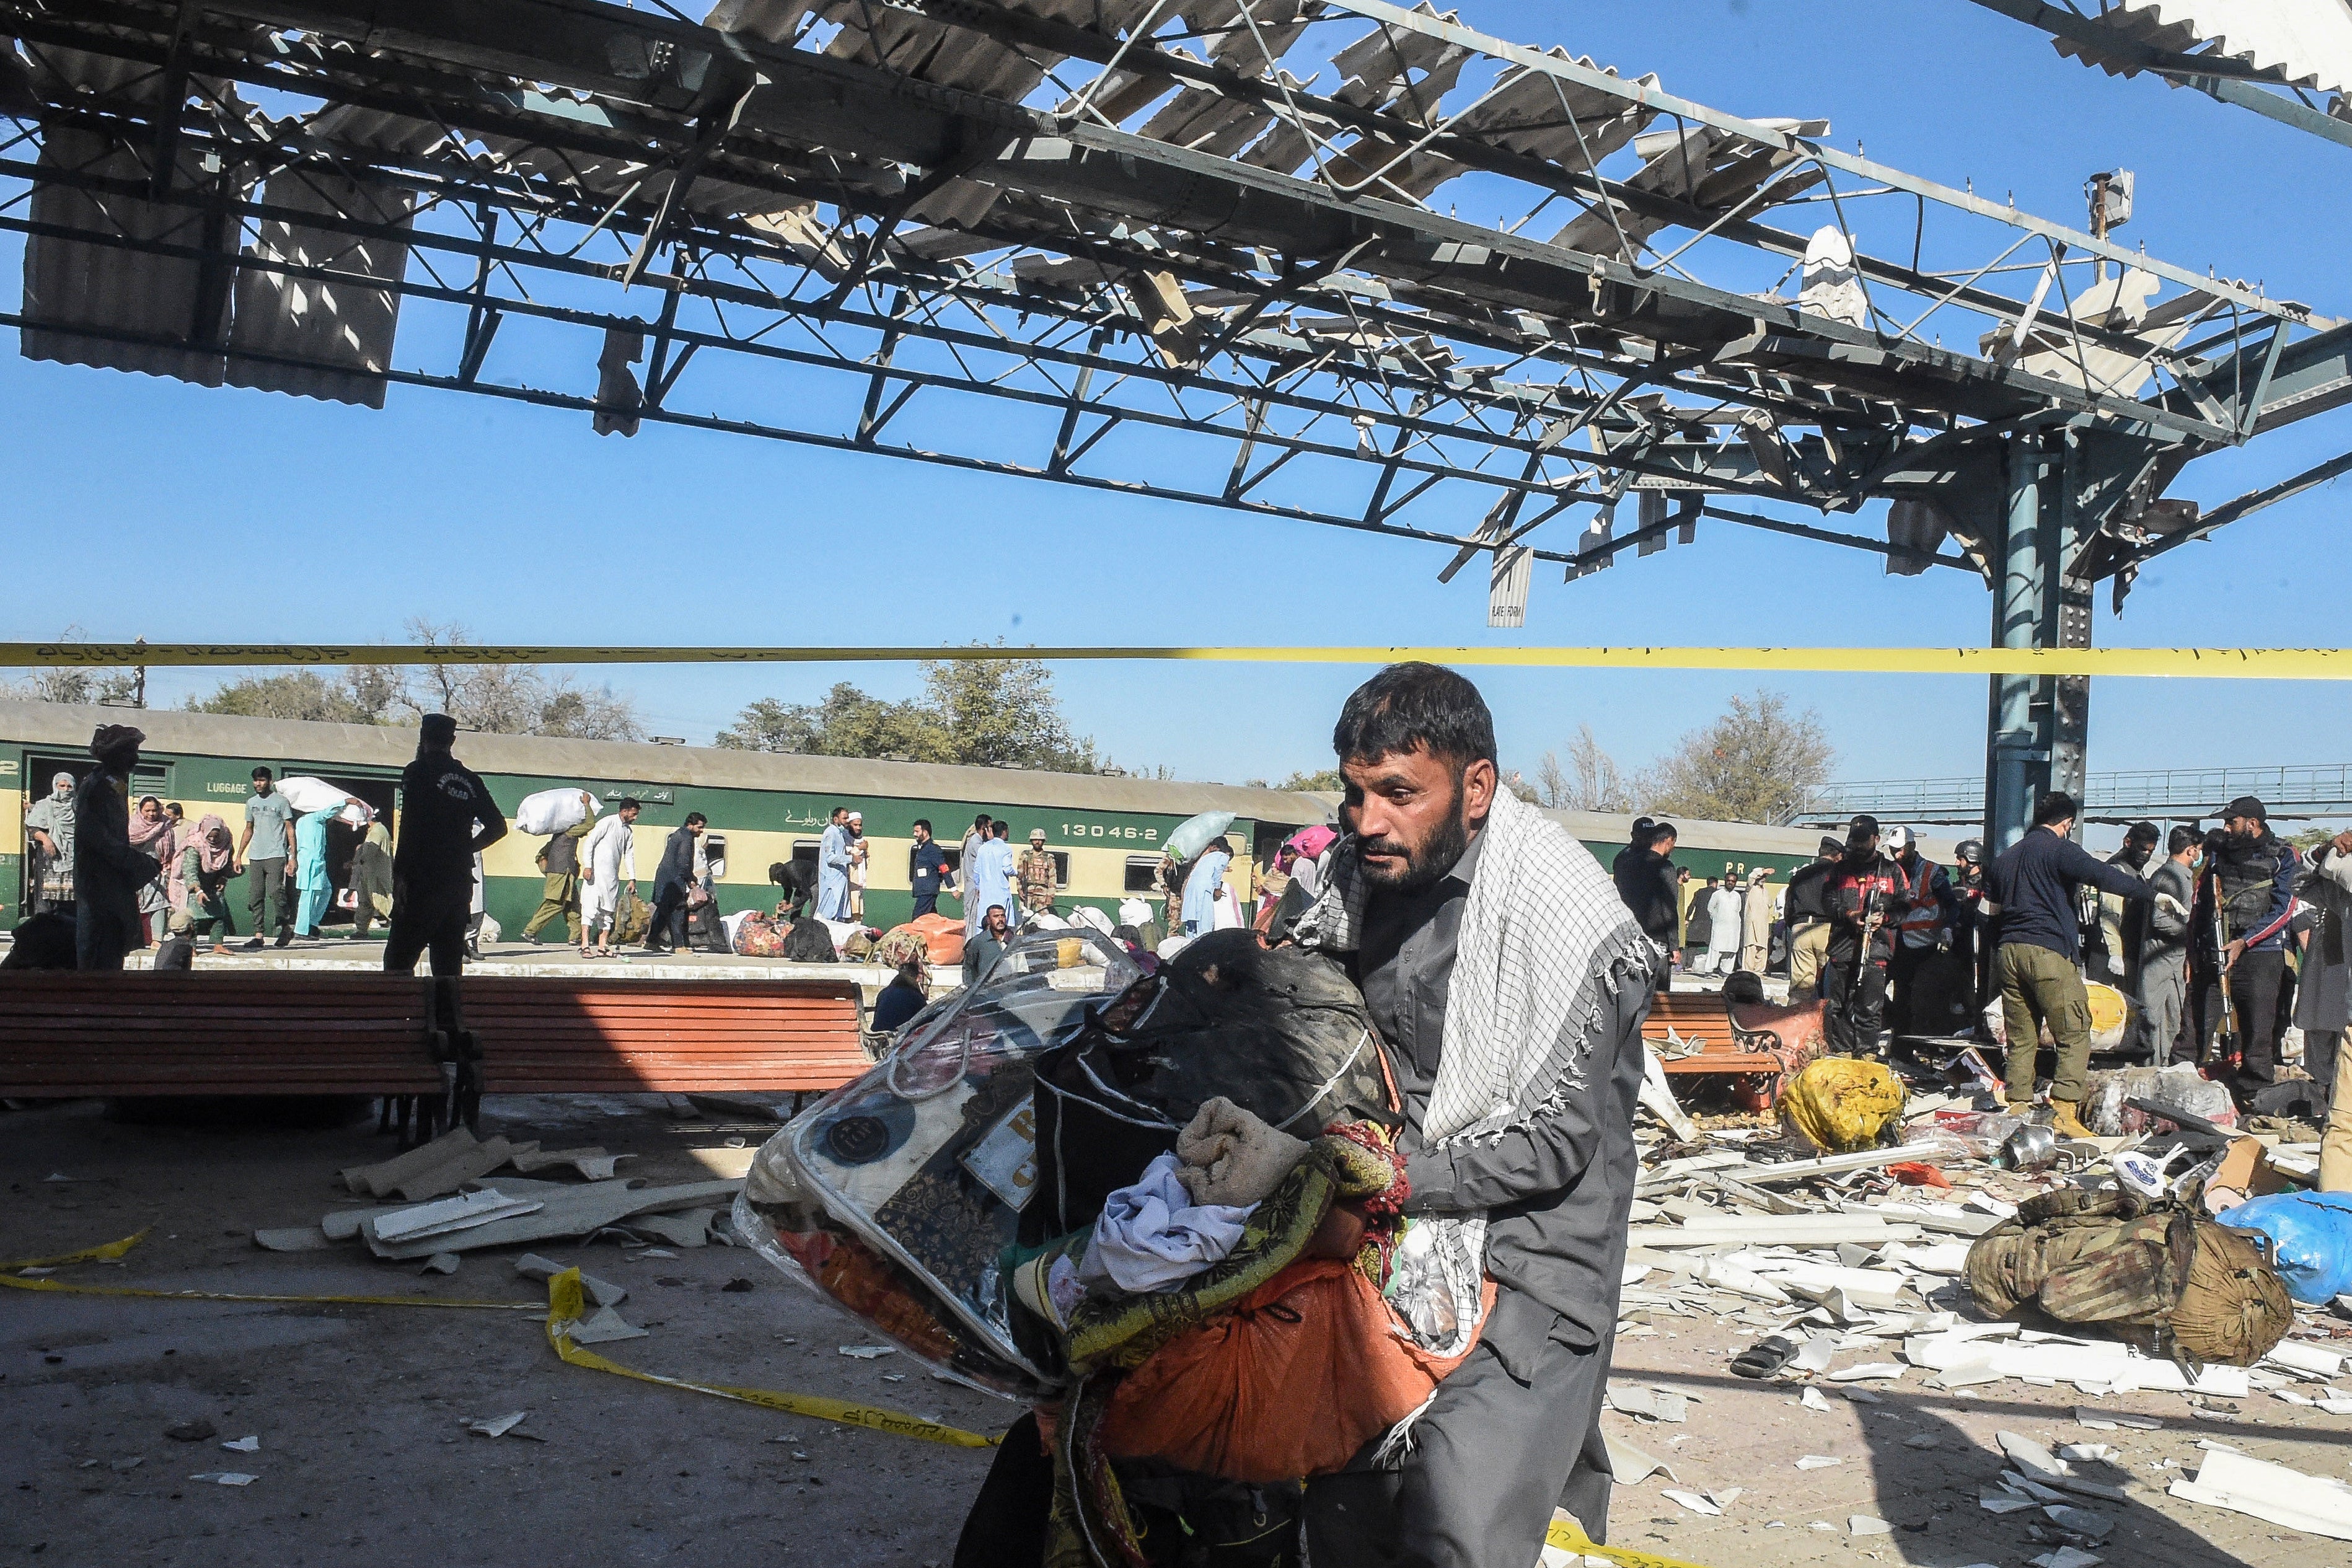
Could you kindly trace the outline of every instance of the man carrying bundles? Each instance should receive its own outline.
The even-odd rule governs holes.
[[[954,1562],[1135,1568],[1218,1542],[1255,1542],[1251,1563],[1317,1564],[1525,1568],[1538,1561],[1556,1505],[1604,1539],[1611,1479],[1597,1419],[1603,1401],[1636,1163],[1631,1121],[1643,1064],[1639,1035],[1659,953],[1584,847],[1497,784],[1492,715],[1472,683],[1437,666],[1387,668],[1350,696],[1333,733],[1346,796],[1327,884],[1297,927],[1297,945],[1266,950],[1246,931],[1205,936],[1107,1007],[1085,1035],[1037,1060],[1038,1175],[1011,1263],[1016,1337],[1066,1375],[1058,1397],[1008,1436]],[[1159,1075],[1120,1079],[1115,1103],[1096,1089],[1118,1062],[1148,1061]],[[1042,1511],[1050,1474],[1050,1525],[1022,1528],[1025,1503]]]

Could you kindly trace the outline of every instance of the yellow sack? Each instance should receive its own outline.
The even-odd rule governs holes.
[[[1901,1113],[1906,1093],[1902,1084],[1883,1063],[1827,1057],[1808,1064],[1784,1089],[1780,1102],[1783,1122],[1818,1148],[1832,1153],[1857,1150],[1875,1145],[1883,1129]]]

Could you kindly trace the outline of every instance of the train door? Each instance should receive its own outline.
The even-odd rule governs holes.
[[[40,907],[70,904],[71,865],[54,865],[41,853],[29,825],[23,830],[19,851],[22,856],[24,912],[28,913]],[[29,816],[40,801],[51,795],[55,775],[63,773],[72,777],[76,793],[96,763],[87,753],[33,753],[27,755],[25,781],[25,809]],[[129,798],[132,805],[147,794],[171,799],[171,764],[161,762],[142,762],[133,770]]]
[[[327,829],[326,861],[332,889],[322,923],[348,925],[354,921],[355,897],[351,890],[352,859],[366,832],[338,818],[331,821]],[[318,773],[310,775],[367,803],[389,831],[396,834],[395,809],[396,780],[380,777]]]

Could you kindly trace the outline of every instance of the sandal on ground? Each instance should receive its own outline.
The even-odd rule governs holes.
[[[1770,1377],[1783,1369],[1793,1360],[1801,1348],[1796,1342],[1780,1334],[1764,1339],[1742,1352],[1731,1363],[1730,1369],[1735,1375],[1758,1380]]]

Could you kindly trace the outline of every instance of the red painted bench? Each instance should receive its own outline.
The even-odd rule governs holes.
[[[853,978],[687,981],[469,976],[455,982],[351,972],[71,973],[0,970],[0,1095],[12,1098],[367,1094],[425,1111],[423,1131],[475,1114],[481,1093],[803,1091],[835,1088],[866,1070],[861,990]]]

